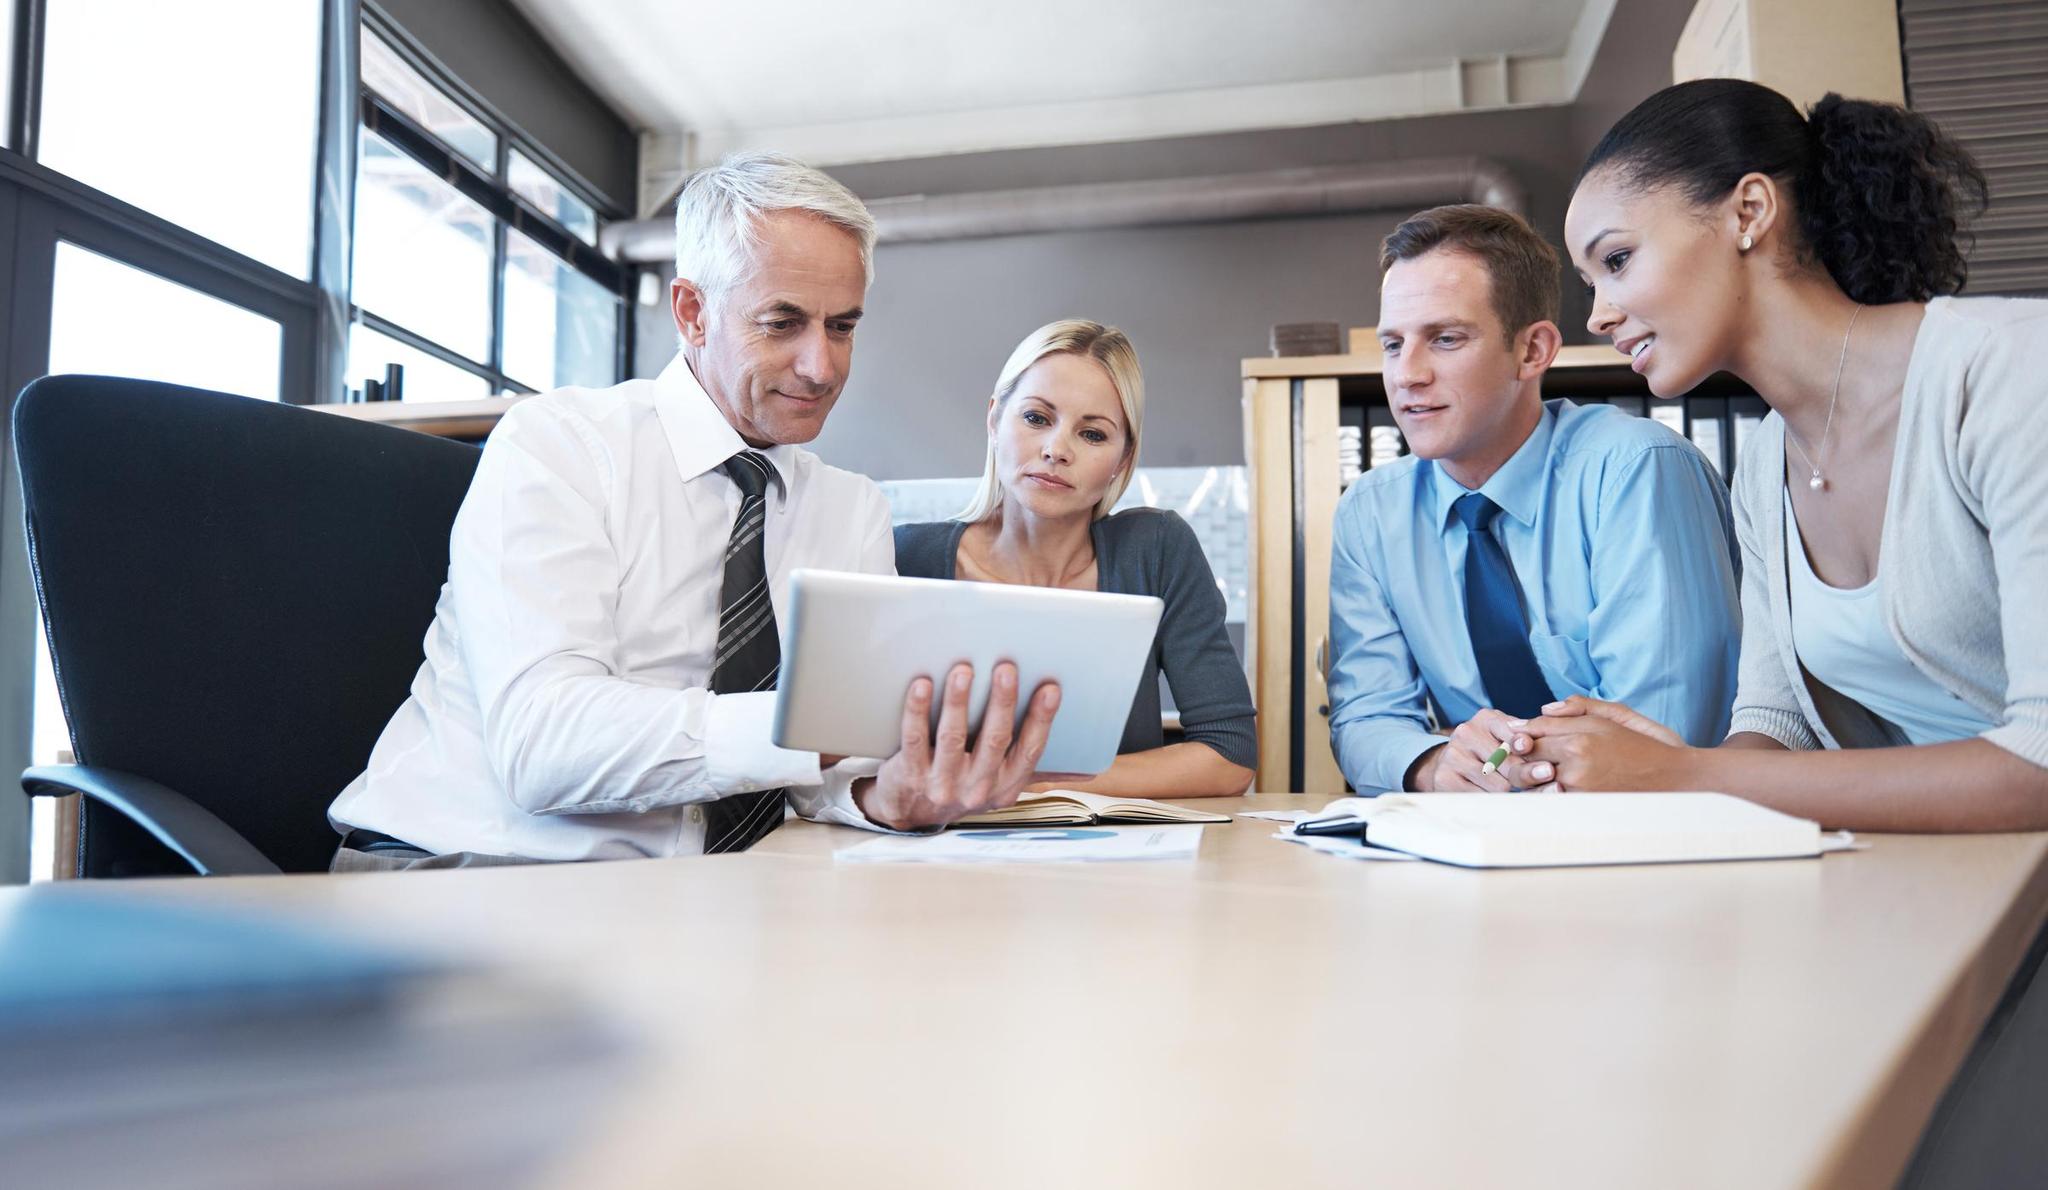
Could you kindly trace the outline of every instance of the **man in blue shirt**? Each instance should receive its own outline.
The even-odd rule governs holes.
[[[1339,766],[1357,791],[1503,791],[1552,783],[1551,766],[1510,759],[1503,772],[1484,772],[1488,757],[1547,703],[1577,693],[1630,705],[1702,747],[1720,742],[1727,730],[1736,674],[1739,610],[1727,492],[1692,444],[1653,421],[1610,408],[1541,399],[1540,380],[1558,352],[1558,255],[1521,218],[1494,208],[1464,204],[1425,211],[1404,222],[1382,243],[1381,341],[1387,399],[1413,455],[1367,472],[1345,494],[1336,513],[1332,567],[1332,734]]]

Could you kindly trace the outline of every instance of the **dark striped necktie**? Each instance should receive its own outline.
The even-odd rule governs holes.
[[[742,493],[741,505],[724,555],[718,638],[710,685],[714,694],[744,693],[775,689],[779,672],[779,644],[764,552],[765,496],[772,472],[770,462],[757,452],[745,451],[727,460],[722,469]],[[728,796],[706,806],[704,848],[706,854],[745,850],[783,821],[785,790],[776,789]]]

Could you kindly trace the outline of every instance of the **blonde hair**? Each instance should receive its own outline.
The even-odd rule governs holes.
[[[1095,518],[1107,516],[1130,484],[1139,449],[1144,400],[1143,379],[1137,355],[1128,337],[1119,329],[1088,320],[1061,320],[1046,325],[1029,334],[1015,349],[1001,369],[991,399],[998,410],[1009,400],[1025,372],[1042,358],[1060,353],[1089,358],[1103,367],[1118,395],[1128,438],[1123,463],[1095,511]],[[995,436],[991,433],[983,474],[972,500],[954,519],[971,523],[989,519],[1001,510],[1004,492],[998,475]]]

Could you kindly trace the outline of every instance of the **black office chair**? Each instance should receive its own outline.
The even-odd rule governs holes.
[[[77,765],[31,768],[22,777],[30,796],[85,795],[78,857],[81,876],[324,872],[338,841],[324,816],[331,799],[362,770],[382,726],[407,695],[447,569],[450,528],[481,454],[475,447],[314,411],[152,382],[91,376],[54,376],[35,381],[20,396],[12,421],[31,565]]]

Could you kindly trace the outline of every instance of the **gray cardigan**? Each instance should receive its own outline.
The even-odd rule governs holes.
[[[1896,643],[1915,668],[1997,724],[1982,737],[2034,764],[2048,768],[2048,619],[2039,600],[2048,592],[2048,312],[2048,301],[1989,298],[1937,298],[1928,304],[1905,377],[1879,560],[1883,616]],[[1788,593],[1788,547],[1783,514],[1784,422],[1773,413],[1754,436],[1737,469],[1734,514],[1742,561],[1743,635],[1731,732],[1758,732],[1794,749],[1888,746],[1907,742],[1898,728],[1807,675],[1794,651]]]
[[[1091,527],[1100,591],[1159,596],[1166,605],[1119,747],[1120,754],[1153,749],[1164,745],[1158,678],[1162,668],[1173,692],[1186,740],[1204,743],[1228,760],[1249,769],[1257,766],[1254,712],[1245,675],[1223,626],[1226,604],[1192,529],[1175,512],[1135,507],[1095,521]],[[964,522],[948,521],[899,525],[894,531],[898,574],[953,580]]]

